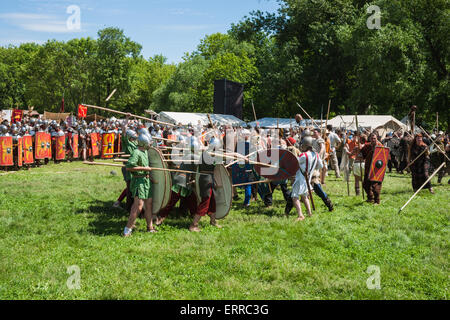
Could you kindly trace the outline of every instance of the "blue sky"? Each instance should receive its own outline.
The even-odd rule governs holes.
[[[66,41],[73,38],[89,37],[96,38],[98,29],[112,26],[122,28],[126,35],[143,46],[142,54],[147,58],[156,54],[162,54],[168,58],[169,62],[179,63],[185,52],[192,52],[204,36],[212,33],[221,32],[225,33],[230,27],[232,23],[238,23],[245,15],[254,10],[258,10],[274,12],[278,7],[276,0],[130,0],[126,1],[116,0],[2,0],[0,10],[0,46],[13,45],[18,45],[25,42],[32,42],[43,43],[49,39],[53,39]],[[72,5],[78,6],[80,10],[80,29],[68,30],[67,21],[74,11],[67,13],[67,8]]]

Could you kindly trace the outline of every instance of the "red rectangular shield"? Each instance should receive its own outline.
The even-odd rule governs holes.
[[[92,133],[90,134],[91,140],[91,146],[92,156],[94,157],[99,155],[99,150],[97,140],[98,142],[98,137],[97,133]]]
[[[51,138],[50,134],[43,132],[37,132],[35,136],[35,159],[40,160],[47,159],[51,159],[52,155],[51,150]]]
[[[72,155],[75,159],[79,158],[79,154],[78,145],[79,136],[78,134],[74,134],[73,136],[72,134],[72,143],[73,155]]]
[[[373,182],[383,182],[385,175],[387,164],[390,157],[390,149],[380,146],[376,146],[373,155],[372,162],[370,168],[369,176],[369,180]]]
[[[18,138],[17,149],[17,163],[18,167],[22,167],[23,165],[23,138],[21,137],[22,138]]]
[[[33,164],[34,162],[33,153],[33,149],[32,136],[24,136],[23,139],[23,148],[24,160],[24,164]]]
[[[106,133],[108,134],[103,134],[102,141],[102,159],[110,159],[114,157],[111,155],[106,155],[104,154],[114,153],[114,149],[115,135],[114,133]]]
[[[14,165],[13,158],[13,141],[12,137],[0,137],[0,166],[12,166]]]
[[[55,142],[55,159],[59,161],[60,160],[64,160],[66,155],[65,148],[66,150],[65,143],[65,136],[59,136],[61,137],[56,137]]]

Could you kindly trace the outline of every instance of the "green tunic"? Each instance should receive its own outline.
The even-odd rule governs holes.
[[[130,187],[133,197],[137,197],[143,200],[153,198],[151,182],[150,179],[145,177],[150,172],[131,172],[131,180]],[[138,149],[135,149],[132,154],[126,165],[127,168],[142,167],[149,167],[149,162],[148,158],[147,151],[142,151]]]
[[[137,149],[137,143],[128,139],[129,138],[125,135],[122,135],[122,150],[126,153],[124,154],[130,155],[134,152],[133,151]],[[131,181],[131,173],[127,171],[125,173],[125,180],[126,182]]]

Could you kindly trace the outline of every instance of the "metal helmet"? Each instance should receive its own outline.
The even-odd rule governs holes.
[[[8,127],[4,125],[0,125],[0,133],[2,134],[6,134],[8,131]]]
[[[312,132],[308,129],[304,130],[302,133],[302,137],[308,137],[312,136]]]
[[[151,140],[150,136],[144,135],[145,134],[140,134],[138,137],[137,141],[138,143],[138,147],[144,148],[144,149],[148,150],[150,148]]]
[[[149,130],[146,128],[142,128],[138,130],[138,134],[141,135],[146,135],[151,136]]]
[[[302,148],[306,148],[311,147],[312,149],[313,145],[313,140],[311,136],[307,136],[302,139],[302,143],[301,144]]]
[[[127,130],[126,134],[128,139],[137,139],[138,137],[137,133],[135,131],[128,129],[130,130]]]

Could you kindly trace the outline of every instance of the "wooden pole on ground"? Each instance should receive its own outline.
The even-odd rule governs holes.
[[[447,163],[443,162],[441,165],[429,178],[416,192],[408,201],[402,208],[401,207],[398,213],[401,213],[405,208],[417,195],[432,179],[445,165]]]

